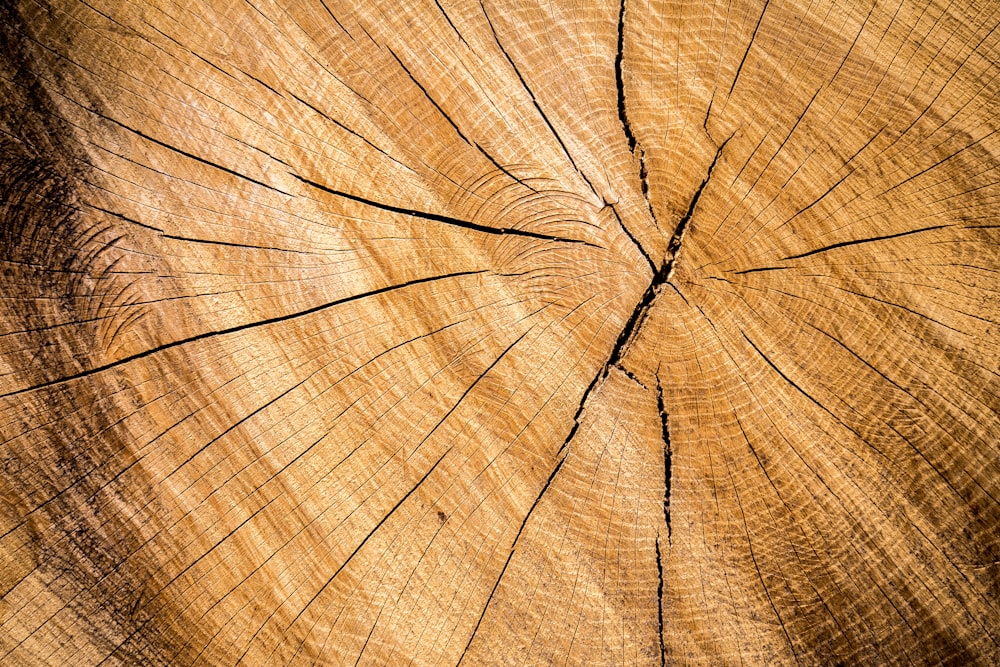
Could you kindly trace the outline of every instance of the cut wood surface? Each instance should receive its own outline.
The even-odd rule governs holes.
[[[1000,16],[992,0],[835,0],[556,0],[12,0],[0,12],[0,665],[857,665],[1000,664]]]

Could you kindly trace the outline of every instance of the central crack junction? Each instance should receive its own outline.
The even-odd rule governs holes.
[[[633,380],[643,386],[635,376],[621,365],[622,359],[643,325],[652,305],[664,286],[672,278],[683,238],[695,211],[701,195],[709,181],[722,152],[732,136],[720,144],[703,180],[695,192],[685,214],[679,221],[669,242],[663,260],[618,337],[606,363],[594,377],[582,396],[573,420],[573,425],[560,449],[561,453],[574,436],[580,424],[580,418],[587,400],[594,389],[606,379],[612,367],[616,367]],[[650,264],[651,268],[655,267],[648,254],[621,223],[623,230]]]
[[[708,182],[723,150],[731,137],[719,146],[703,180],[694,194],[685,215],[680,219],[670,240],[663,260],[661,264],[618,338],[607,363],[598,377],[605,378],[612,365],[621,368],[619,363],[644,322],[653,303],[665,284],[672,278],[683,238],[699,201],[700,197]]]

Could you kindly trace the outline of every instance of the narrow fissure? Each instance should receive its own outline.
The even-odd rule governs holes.
[[[509,227],[492,227],[452,217],[429,212],[403,208],[389,204],[368,199],[332,188],[305,178],[289,171],[292,177],[309,186],[330,194],[361,203],[372,207],[391,212],[438,222],[444,224],[489,234],[500,235],[509,234],[556,242],[577,243],[592,247],[600,247],[587,241],[550,235]]]
[[[453,278],[483,274],[486,270],[476,270],[437,275],[414,279],[406,282],[382,287],[367,292],[355,294],[299,311],[238,325],[223,329],[212,330],[156,346],[123,358],[83,371],[0,394],[0,399],[31,392],[100,373],[167,350],[214,337],[223,336],[304,317],[343,304],[383,294],[428,282]]]
[[[319,115],[323,118],[362,141],[369,146],[378,152],[402,167],[412,172],[412,168],[396,159],[383,149],[364,136],[340,122],[311,103],[293,93],[290,93],[293,98]]]
[[[625,0],[621,0],[618,24],[618,30],[617,53],[615,61],[615,72],[618,97],[618,109],[619,117],[623,127],[624,133],[628,141],[630,152],[634,153],[636,146],[636,140],[631,130],[626,111],[624,85],[622,65],[623,64],[624,28]]]
[[[447,13],[438,0],[433,0],[450,26],[460,40],[464,44],[468,47],[468,44],[465,39],[458,30],[452,21]]]
[[[392,49],[387,49],[392,56],[414,84],[419,88],[425,97],[435,108],[439,113],[453,128],[461,139],[468,145],[473,145],[450,116],[444,110],[430,94],[426,88],[419,82]]]
[[[148,141],[180,155],[233,176],[282,195],[291,197],[291,194],[244,174],[189,152],[153,137],[101,113],[95,109],[86,108],[89,112],[130,132]]]
[[[728,95],[731,97],[748,56],[756,38],[768,6],[770,0],[765,0],[764,6],[759,17],[753,33],[745,51],[732,81]]]
[[[667,533],[668,548],[670,546],[671,536],[671,520],[670,511],[671,489],[671,474],[672,450],[669,429],[669,416],[665,409],[662,388],[657,374],[657,406],[660,419],[663,444],[664,470],[664,487],[663,510]]]
[[[319,597],[324,591],[330,587],[340,572],[344,570],[386,522],[424,483],[437,468],[446,456],[454,449],[450,446],[423,475],[419,481],[402,497],[395,504],[371,530],[312,597],[308,603],[304,605],[286,629],[291,627]],[[472,391],[527,334],[527,332],[520,336],[514,341],[483,371],[476,378],[454,404],[416,447],[421,448],[434,432],[452,415]],[[520,533],[538,502],[538,498],[528,512],[515,540],[520,537]],[[558,464],[542,491],[543,494],[559,469]],[[511,559],[508,555],[508,564]]]
[[[645,259],[653,275],[657,273],[656,265],[645,249],[628,229],[617,210],[616,205],[605,202],[606,206],[611,209],[619,225],[623,232],[638,249]]]
[[[656,561],[658,577],[658,587],[657,591],[658,605],[658,627],[659,633],[658,637],[660,646],[660,661],[661,667],[665,667],[666,662],[665,658],[666,654],[665,646],[663,642],[663,569],[659,535],[657,535],[655,545]]]
[[[619,337],[614,348],[609,362],[605,368],[602,377],[606,375],[609,368],[618,364],[636,332],[640,329],[651,306],[661,288],[672,276],[683,238],[695,211],[701,195],[708,183],[720,156],[731,136],[719,146],[703,180],[694,194],[685,215],[679,221],[669,242],[664,260],[636,307]]]
[[[712,161],[709,166],[705,177],[694,194],[685,215],[680,220],[668,245],[667,256],[669,260],[669,268],[664,282],[669,279],[673,271],[673,265],[689,223],[692,218],[702,194],[711,177],[715,167],[725,147],[734,135],[732,135],[720,144]]]
[[[567,147],[542,109],[535,95],[501,42],[497,33],[482,1],[480,0],[480,6],[492,33],[495,42],[514,72],[525,91],[527,92],[540,116],[562,149],[571,165],[594,194],[598,196],[594,186],[575,162]]]
[[[646,202],[650,215],[656,228],[660,229],[649,195],[648,172],[645,161],[645,153],[641,146],[639,148],[639,173],[641,193]]]
[[[573,424],[560,449],[561,458],[523,522],[493,591],[458,663],[464,660],[497,587],[505,572],[521,532],[532,512],[565,460],[563,453],[579,429],[582,414],[587,401],[594,388],[606,379],[612,367],[617,367],[638,383],[638,378],[621,365],[621,360],[630,343],[640,329],[656,297],[672,275],[675,261],[686,229],[694,213],[701,195],[711,177],[719,158],[729,139],[718,147],[704,179],[694,194],[685,215],[680,220],[670,241],[663,261],[617,339],[607,361],[600,372],[596,374],[582,395],[573,419]],[[668,423],[661,386],[657,375],[657,401],[664,444],[664,511],[669,547],[670,531],[670,500],[671,452]],[[661,665],[665,665],[665,648],[663,644],[663,614],[662,610],[663,574],[659,534],[656,543],[656,557],[659,581],[658,588],[659,624],[661,655]]]
[[[566,458],[563,454],[523,519],[512,543],[506,560],[483,607],[482,612],[455,667],[463,662],[474,640],[504,576],[510,564],[517,547],[518,542],[527,524],[535,509],[548,489],[564,463]]]
[[[573,419],[573,425],[563,444],[563,449],[567,446],[579,427],[579,419],[588,398],[593,389],[606,378],[612,367],[617,367],[627,373],[621,363],[623,357],[633,339],[642,326],[655,299],[664,284],[670,280],[684,234],[696,208],[701,195],[709,181],[723,150],[732,136],[719,146],[703,180],[693,196],[685,215],[681,218],[669,243],[663,262],[636,306],[618,337],[607,361],[602,369],[593,379],[583,394]]]
[[[492,163],[495,167],[509,178],[535,192],[537,191],[512,174],[491,155],[477,142],[469,140],[453,120],[430,94],[427,90],[413,75],[392,50],[388,49],[390,53],[416,86],[420,89],[430,102],[455,130],[459,137],[469,145],[474,147]],[[451,21],[438,3],[438,5],[450,25]],[[455,28],[456,33],[463,42],[465,41]]]

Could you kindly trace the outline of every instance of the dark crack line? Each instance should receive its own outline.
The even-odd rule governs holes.
[[[703,129],[710,140],[714,143],[716,143],[708,127],[717,89],[713,87],[713,94],[707,109],[706,114],[703,120]]]
[[[639,169],[640,187],[642,195],[646,202],[651,217],[656,228],[660,229],[649,195],[648,171],[646,166],[645,157],[645,153],[641,146],[639,148]]]
[[[661,430],[663,445],[664,477],[663,511],[667,532],[668,548],[671,544],[671,516],[670,511],[672,468],[672,449],[669,428],[669,416],[666,410],[658,372],[656,378],[657,406],[661,424]]]
[[[612,367],[618,367],[630,377],[634,377],[620,365],[620,361],[629,344],[641,327],[651,306],[662,286],[669,280],[684,231],[694,212],[701,194],[710,179],[721,153],[729,139],[720,145],[703,181],[694,195],[686,214],[680,221],[668,247],[668,253],[618,337],[606,363],[593,378],[583,394],[573,418],[573,424],[559,451],[562,457],[555,467],[523,520],[511,546],[509,554],[457,664],[462,664],[514,555],[519,540],[530,517],[566,460],[564,452],[580,427],[582,414],[588,399],[595,388],[606,379]],[[660,585],[658,593],[660,609],[660,625],[661,665],[666,658],[662,640],[662,565],[658,539],[656,549]],[[669,513],[669,486],[665,490],[665,512]],[[664,423],[665,449],[669,450],[669,436]],[[662,389],[658,386],[658,402],[662,412]],[[668,473],[669,458],[665,458],[665,473]]]
[[[731,137],[720,145],[707,171],[706,176],[694,194],[686,212],[679,222],[672,237],[669,242],[664,262],[653,278],[618,338],[608,362],[601,374],[601,378],[606,377],[609,367],[619,365],[621,359],[634,337],[641,328],[652,304],[663,285],[667,283],[672,276],[683,238],[687,228],[694,214],[701,195],[709,181],[720,156]]]
[[[786,225],[790,223],[796,218],[810,209],[829,195],[842,183],[856,171],[852,168],[835,183],[831,186],[821,195],[804,207],[800,209],[779,226],[777,229],[781,229]],[[875,138],[873,137],[869,143]],[[850,160],[846,163],[849,164]]]
[[[885,453],[880,450],[853,427],[848,424],[834,413],[821,402],[807,392],[784,372],[758,347],[754,341],[747,336],[746,332],[740,332],[744,338],[754,350],[767,364],[776,373],[789,385],[812,403],[825,412],[836,422],[855,435],[860,442],[866,445],[884,459],[888,459]]]
[[[92,113],[148,141],[195,161],[256,185],[286,196],[292,196],[291,194],[246,175],[229,168],[206,159],[155,138],[141,131],[103,114],[94,109],[87,109]]]
[[[529,185],[523,180],[512,173],[495,159],[489,152],[478,143],[474,143],[475,147],[501,172],[514,181],[535,193],[538,194],[538,190],[535,188]]]
[[[684,232],[694,212],[701,194],[709,181],[719,158],[729,139],[720,145],[714,158],[707,171],[706,176],[693,197],[686,214],[678,224],[673,237],[668,245],[668,252],[660,269],[654,273],[653,278],[621,331],[603,368],[596,374],[583,394],[573,419],[573,425],[563,444],[563,449],[571,441],[579,427],[584,406],[594,388],[606,378],[613,366],[625,370],[621,364],[622,358],[643,324],[652,305],[663,285],[667,284],[671,276]]]
[[[452,21],[448,14],[438,0],[433,0],[450,26],[462,43],[467,47],[469,46],[465,39],[458,30]]]
[[[410,498],[412,494],[418,490],[443,460],[453,449],[449,448],[443,453],[412,488],[400,499],[355,548],[347,558],[335,571],[304,606],[288,626],[290,629],[316,601],[323,592],[328,589],[339,574],[353,559],[391,516]]]
[[[888,235],[844,241],[822,247],[802,253],[784,257],[777,261],[789,261],[808,257],[834,250],[852,246],[894,239],[917,234],[955,227],[952,223],[921,228]],[[794,267],[777,266],[773,267],[760,267],[733,272],[734,275],[744,275],[753,273],[788,269]]]
[[[206,244],[255,250],[264,250],[288,253],[312,255],[319,254],[309,251],[292,249],[273,246],[265,246],[207,239],[195,238],[163,233],[162,237],[168,239],[191,243]]]
[[[320,0],[320,2],[331,18],[342,31],[350,37],[351,37],[352,41],[356,41],[350,34],[348,30],[340,22],[326,3],[325,0]]]
[[[663,592],[664,584],[662,560],[660,545],[660,537],[657,533],[655,544],[656,563],[658,576],[657,601],[658,601],[658,637],[660,648],[660,663],[661,667],[665,667],[666,661],[666,651],[663,639]]]
[[[290,93],[297,101],[307,107],[320,116],[355,137],[359,139],[372,148],[397,164],[412,172],[415,171],[405,164],[396,159],[382,148],[364,136],[340,122],[314,105],[294,93]]]
[[[620,371],[630,380],[639,386],[644,390],[648,389],[644,383],[631,371],[623,365],[620,364],[615,367]]]
[[[730,136],[718,146],[715,156],[709,166],[704,179],[699,186],[693,196],[686,212],[679,222],[668,245],[669,268],[664,279],[664,283],[671,278],[675,260],[685,233],[695,211],[701,196],[711,177],[723,150],[734,135]]]
[[[561,237],[507,227],[493,227],[451,217],[428,212],[407,209],[368,199],[337,190],[302,177],[295,173],[289,172],[291,176],[305,184],[327,193],[390,212],[420,218],[466,229],[496,235],[514,235],[556,242],[575,243],[593,247],[602,247],[584,240]]]
[[[855,245],[893,239],[915,234],[947,228],[955,226],[950,224],[943,224],[921,228],[893,234],[868,238],[852,240],[837,243],[799,254],[784,257],[781,261],[786,261],[803,258],[832,250]]]
[[[769,4],[769,0],[767,0],[761,13],[745,52],[734,76],[728,95],[731,97],[743,67],[749,54],[761,25],[763,19]]]
[[[239,67],[234,65],[235,69],[254,81],[271,92],[279,97],[284,97],[280,92],[259,78],[253,75]]]
[[[448,122],[453,128],[461,139],[468,145],[473,145],[452,119],[429,93],[425,87],[419,82],[392,49],[387,49],[399,65],[412,81],[422,92],[426,98]]]
[[[753,273],[773,271],[784,270],[792,267],[760,267],[758,268],[749,269],[733,272],[733,275],[744,275]]]
[[[551,133],[562,149],[566,157],[574,169],[594,194],[598,196],[594,186],[578,166],[574,160],[567,147],[542,109],[535,95],[525,80],[509,54],[501,42],[482,0],[480,0],[480,5],[489,26],[495,42],[514,72],[522,86],[531,99],[534,106]]]
[[[443,117],[448,121],[462,140],[467,144],[474,147],[490,161],[494,166],[511,179],[533,191],[538,192],[533,188],[528,187],[523,181],[512,174],[494,158],[480,145],[476,142],[472,141],[460,130],[458,126],[430,94],[424,86],[417,80],[392,49],[388,49],[390,53],[416,86],[422,91],[424,95]],[[459,34],[459,38],[464,42],[464,38]],[[450,18],[447,22],[451,23]]]
[[[615,204],[605,204],[611,209],[623,232],[638,249],[645,259],[650,269],[651,273],[655,276],[657,272],[656,265],[645,249],[628,229],[620,215]]]
[[[296,312],[223,329],[209,331],[186,338],[170,342],[91,369],[24,388],[0,394],[0,399],[18,395],[68,382],[103,372],[158,353],[166,350],[209,338],[231,334],[259,327],[291,320],[305,316],[343,304],[427,282],[457,277],[484,274],[486,270],[477,270],[425,277],[353,295]]]
[[[618,23],[617,54],[615,60],[615,73],[618,97],[618,113],[626,137],[628,141],[630,152],[634,153],[637,142],[631,130],[626,111],[623,70],[624,27],[625,5],[625,0],[621,0]]]
[[[166,234],[163,229],[147,224],[126,216],[120,213],[91,204],[84,202],[85,205],[93,209],[114,217],[130,224],[154,231],[160,234]]]
[[[364,547],[368,542],[413,493],[419,489],[445,458],[455,448],[449,447],[424,474],[421,478],[384,516],[313,596],[286,628],[291,628],[319,597],[326,590],[331,586],[338,575],[350,564],[352,560]],[[525,332],[514,341],[483,371],[475,379],[443,417],[436,424],[417,446],[418,450],[457,409],[473,390],[529,332]],[[555,470],[549,480],[554,476]],[[536,505],[532,505],[532,511]]]
[[[465,658],[485,616],[497,590],[508,568],[524,529],[529,519],[553,481],[566,459],[565,454],[558,462],[524,518],[512,543],[505,563],[484,606],[479,618],[456,666],[460,665]]]

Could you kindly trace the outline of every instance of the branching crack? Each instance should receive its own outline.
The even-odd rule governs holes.
[[[568,148],[542,109],[533,91],[529,86],[511,57],[501,42],[491,19],[482,0],[480,0],[480,6],[489,26],[495,42],[514,72],[544,122],[562,149],[569,162],[594,194],[598,196],[596,190],[593,185],[576,163],[570,153]]]
[[[672,275],[674,264],[684,232],[694,213],[700,196],[709,180],[728,139],[720,145],[704,179],[695,193],[685,215],[678,224],[663,261],[619,335],[602,369],[595,375],[582,395],[573,419],[573,424],[559,451],[559,460],[522,522],[512,544],[506,561],[463,652],[458,664],[464,660],[500,583],[509,565],[522,533],[532,513],[558,473],[566,457],[565,451],[580,427],[582,414],[588,399],[593,390],[606,379],[612,367],[617,367],[630,378],[645,388],[635,375],[627,370],[620,362],[636,334],[641,328],[656,297]],[[669,437],[668,418],[665,409],[662,390],[657,374],[657,403],[661,421],[664,444],[664,516],[668,533],[668,547],[670,536],[670,485],[671,449]],[[656,537],[656,556],[659,582],[658,589],[659,623],[661,654],[661,665],[665,664],[665,648],[663,644],[663,617],[662,612],[663,574],[659,535]],[[608,204],[618,218],[618,214],[612,205]]]
[[[685,230],[693,215],[702,192],[711,178],[714,169],[723,150],[730,139],[732,135],[719,146],[703,180],[693,197],[686,213],[679,222],[673,236],[668,245],[667,253],[661,266],[654,274],[653,278],[626,323],[618,337],[607,361],[602,369],[593,379],[583,394],[573,419],[573,425],[563,444],[564,449],[572,439],[579,427],[579,420],[590,394],[596,386],[605,380],[612,366],[624,370],[621,360],[642,326],[655,299],[663,287],[672,277],[675,262]]]
[[[646,385],[631,371],[622,364],[618,364],[614,366],[633,382],[640,386],[645,390],[647,389]]]

